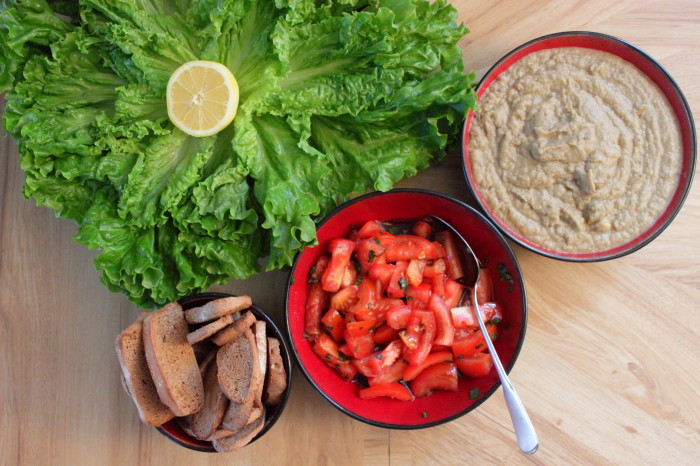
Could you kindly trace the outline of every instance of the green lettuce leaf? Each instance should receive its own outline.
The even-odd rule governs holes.
[[[459,134],[466,111],[474,105],[473,74],[463,74],[462,52],[457,43],[468,30],[457,22],[456,10],[443,0],[273,0],[75,0],[0,0],[0,92],[7,90],[3,127],[16,139],[25,178],[24,195],[78,223],[77,241],[100,252],[94,261],[105,285],[144,307],[153,307],[216,284],[291,265],[298,251],[316,243],[316,221],[348,197],[369,190],[389,190],[398,181],[440,160]],[[174,69],[192,59],[222,62],[235,74],[241,92],[238,113],[232,125],[212,137],[195,138],[174,127],[168,118],[165,88]]]

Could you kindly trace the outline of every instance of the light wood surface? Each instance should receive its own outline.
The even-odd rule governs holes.
[[[13,141],[0,138],[0,464],[8,464],[392,464],[578,464],[683,465],[700,464],[700,188],[697,180],[674,223],[650,245],[627,257],[597,264],[573,264],[551,260],[514,246],[525,277],[529,306],[529,320],[525,344],[511,376],[538,432],[542,447],[530,458],[519,453],[500,390],[475,412],[440,427],[414,431],[389,431],[354,421],[324,401],[295,369],[291,398],[281,420],[263,439],[235,454],[209,455],[183,449],[139,422],[136,411],[120,386],[113,337],[136,317],[138,310],[122,296],[106,291],[92,265],[94,253],[72,241],[75,225],[21,197],[23,179]],[[467,67],[481,75],[508,50],[539,35],[566,30],[591,30],[615,35],[638,45],[657,59],[677,80],[700,122],[700,3],[696,0],[653,1],[453,0],[462,20],[472,31],[462,42]],[[282,324],[286,272],[274,272],[216,288],[235,293],[249,293]],[[456,152],[443,163],[398,184],[437,190],[470,202]]]

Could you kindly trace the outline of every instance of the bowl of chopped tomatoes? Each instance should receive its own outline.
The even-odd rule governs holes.
[[[434,426],[457,418],[473,410],[498,389],[500,382],[484,339],[491,338],[506,370],[512,369],[524,340],[527,317],[525,288],[517,260],[506,240],[492,223],[469,205],[445,195],[419,189],[398,189],[383,193],[371,193],[354,199],[340,206],[320,223],[317,231],[318,245],[304,250],[297,257],[290,273],[286,299],[286,320],[293,353],[306,379],[332,405],[355,419],[384,428],[413,429]],[[488,336],[480,331],[465,279],[460,250],[450,232],[441,230],[428,220],[432,214],[452,224],[469,243],[484,266],[477,289],[480,314],[486,323]]]

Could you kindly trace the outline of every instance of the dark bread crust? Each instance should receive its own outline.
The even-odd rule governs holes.
[[[261,431],[265,424],[265,412],[263,408],[261,415],[241,429],[231,435],[220,438],[219,437],[226,432],[217,431],[214,435],[213,446],[219,452],[227,452],[234,451],[245,446]]]
[[[188,329],[181,306],[177,303],[170,303],[161,309],[149,315],[144,322],[143,333],[145,353],[149,368],[159,396],[162,402],[170,408],[176,416],[185,416],[197,412],[202,408],[204,400],[204,391],[202,378],[192,346],[188,343],[187,338]]]

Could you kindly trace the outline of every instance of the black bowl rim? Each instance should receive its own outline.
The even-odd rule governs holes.
[[[505,370],[508,374],[514,366],[524,343],[528,316],[526,291],[521,269],[517,258],[512,249],[498,228],[495,227],[491,221],[477,210],[464,202],[445,194],[429,190],[416,188],[396,188],[386,192],[371,192],[345,202],[337,207],[323,218],[317,225],[317,230],[339,212],[349,206],[369,198],[398,193],[412,193],[438,197],[452,202],[459,206],[472,212],[492,231],[503,246],[515,265],[517,278],[522,290],[522,310],[523,318],[518,341],[509,365]],[[302,363],[291,335],[289,320],[289,294],[299,257],[303,253],[303,249],[296,256],[292,267],[289,272],[285,294],[285,321],[291,348],[298,366],[306,379],[317,392],[330,404],[345,414],[361,422],[378,427],[400,430],[414,430],[432,427],[452,421],[473,411],[489,398],[502,385],[498,380],[482,397],[463,411],[452,416],[433,422],[416,425],[395,424],[379,422],[360,416],[345,408],[328,396],[315,382]]]
[[[685,116],[689,124],[691,144],[690,168],[686,185],[682,194],[677,204],[667,218],[654,233],[644,240],[627,249],[609,255],[594,257],[569,257],[550,252],[544,251],[519,239],[506,230],[490,215],[477,194],[476,188],[470,183],[467,171],[464,139],[469,113],[473,113],[472,108],[468,112],[463,127],[461,145],[461,161],[464,177],[469,190],[479,207],[504,235],[522,247],[536,253],[549,258],[569,262],[581,263],[600,262],[622,257],[637,251],[650,243],[660,235],[672,222],[681,209],[689,193],[694,176],[697,153],[697,143],[694,119],[688,102],[680,87],[671,75],[661,64],[645,51],[629,42],[609,34],[587,31],[563,31],[538,37],[524,43],[508,52],[500,59],[484,74],[474,92],[478,93],[487,77],[491,75],[503,62],[519,51],[536,43],[562,36],[591,36],[619,43],[633,50],[647,60],[662,73],[678,96],[682,104]]]
[[[287,387],[274,416],[267,422],[263,428],[246,446],[250,445],[270,430],[280,417],[286,406],[291,389],[292,379],[292,364],[290,354],[290,349],[287,339],[287,332],[281,330],[270,316],[260,307],[253,303],[250,308],[258,315],[263,317],[267,323],[273,327],[274,331],[277,335],[283,348],[281,354],[287,373]],[[205,299],[213,300],[221,298],[238,296],[230,293],[220,292],[204,292],[184,297],[179,299],[178,303],[182,305],[194,300]],[[182,442],[169,434],[166,430],[159,426],[155,428],[167,438],[181,446],[194,451],[209,453],[219,453],[212,447],[203,447],[195,446]]]

